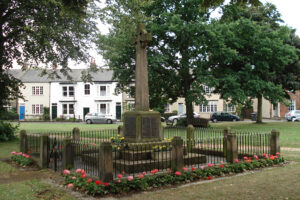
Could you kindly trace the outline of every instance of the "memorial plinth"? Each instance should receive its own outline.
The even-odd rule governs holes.
[[[124,131],[125,142],[147,142],[160,141],[163,139],[160,114],[159,112],[151,111],[129,111],[125,113],[124,114],[124,127],[123,131]]]

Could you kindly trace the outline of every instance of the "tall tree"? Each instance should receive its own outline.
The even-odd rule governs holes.
[[[62,66],[61,70],[67,77],[68,67],[68,60],[71,59],[77,61],[81,60],[86,61],[88,58],[87,51],[90,41],[93,40],[96,30],[96,26],[92,19],[95,15],[95,11],[96,5],[90,0],[5,0],[1,0],[0,3],[0,68],[0,112],[8,101],[22,96],[19,91],[19,87],[22,83],[7,71],[11,68],[15,60],[19,65],[24,66],[34,65],[35,66]]]
[[[250,98],[258,98],[258,113],[257,122],[262,123],[262,97],[274,103],[278,101],[284,101],[285,94],[282,81],[277,78],[287,70],[287,66],[293,63],[298,59],[297,55],[297,51],[295,47],[288,44],[290,32],[289,27],[279,26],[275,29],[270,24],[258,22],[251,19],[241,17],[235,21],[224,21],[219,24],[216,32],[218,32],[218,41],[215,42],[219,49],[219,54],[214,54],[209,58],[215,67],[212,69],[213,75],[217,81],[216,91],[220,93],[223,98],[230,99],[234,102],[244,102]]]
[[[134,77],[135,64],[134,57],[134,47],[130,45],[130,38],[133,34],[136,21],[146,23],[148,32],[152,33],[154,39],[149,43],[148,56],[150,104],[152,108],[168,102],[172,103],[176,101],[178,97],[185,97],[187,117],[188,123],[193,117],[193,103],[200,104],[206,102],[204,95],[203,84],[208,84],[211,77],[207,57],[207,46],[211,45],[209,38],[214,36],[208,23],[210,19],[210,12],[209,8],[214,8],[225,2],[221,0],[217,1],[189,0],[180,1],[168,0],[146,1],[139,0],[133,1],[137,6],[133,6],[126,1],[116,0],[114,1],[108,1],[105,9],[104,20],[112,25],[110,32],[107,36],[103,35],[99,36],[99,40],[98,47],[104,58],[108,60],[108,64],[114,71],[114,77],[118,79],[119,83],[119,88],[123,91],[127,89]],[[259,3],[259,1],[251,1],[251,3]],[[240,3],[246,1],[237,1]]]

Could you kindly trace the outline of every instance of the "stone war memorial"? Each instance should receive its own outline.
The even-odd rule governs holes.
[[[134,38],[132,38],[132,43],[136,45],[136,60],[135,83],[135,110],[126,112],[123,116],[124,126],[124,132],[125,142],[141,142],[160,141],[163,139],[160,118],[160,113],[153,111],[149,111],[149,93],[148,80],[147,57],[147,43],[151,41],[152,35],[146,31],[144,24],[138,24]]]

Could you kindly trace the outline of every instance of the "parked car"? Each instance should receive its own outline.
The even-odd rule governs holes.
[[[230,114],[231,113],[225,112],[214,112],[211,116],[210,120],[214,122],[221,121],[238,121],[240,120],[239,116]]]
[[[85,121],[87,124],[98,123],[102,123],[111,124],[117,121],[116,120],[116,119],[111,118],[113,117],[105,116],[104,114],[100,113],[87,113],[85,116]]]
[[[161,122],[165,122],[165,118],[163,117],[161,117]]]
[[[186,113],[183,113],[183,114],[172,116],[168,118],[168,121],[172,123],[177,123],[178,121],[178,120],[186,118]],[[201,115],[195,112],[193,112],[194,118],[199,118],[200,116]]]
[[[287,121],[299,121],[300,115],[300,110],[293,110],[285,114],[285,117]]]

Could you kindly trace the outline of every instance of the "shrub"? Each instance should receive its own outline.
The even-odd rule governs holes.
[[[131,176],[123,177],[124,174],[119,174],[116,179],[110,182],[104,182],[87,177],[85,171],[77,168],[76,173],[72,173],[68,170],[64,170],[63,173],[67,187],[76,190],[84,191],[89,194],[95,195],[120,194],[128,193],[134,191],[141,191],[150,190],[154,188],[157,188],[200,180],[210,180],[216,177],[231,173],[241,173],[247,170],[251,170],[257,168],[261,168],[274,165],[275,164],[283,163],[286,161],[277,153],[275,157],[271,155],[270,158],[257,159],[259,157],[254,157],[255,159],[248,158],[244,161],[231,164],[223,164],[218,165],[210,164],[197,168],[191,167],[191,171],[186,168],[182,168],[182,172],[169,170],[169,172],[165,174],[157,174],[158,169],[153,170],[149,173],[144,172],[135,177]]]
[[[17,125],[18,126],[13,126],[13,125],[9,123],[5,123],[2,121],[0,121],[0,141],[9,141],[15,139],[15,136],[14,135],[16,131],[17,131],[19,126]]]
[[[42,119],[45,120],[50,120],[50,111],[49,107],[44,107],[43,110],[43,114]]]
[[[24,166],[28,166],[28,165],[32,164],[32,162],[30,158],[30,156],[31,155],[20,152],[17,152],[15,151],[10,153],[12,154],[11,160],[15,162],[20,165]]]
[[[16,109],[13,109],[9,111],[4,111],[0,113],[0,119],[3,120],[18,120],[19,116],[17,112],[16,113]]]

